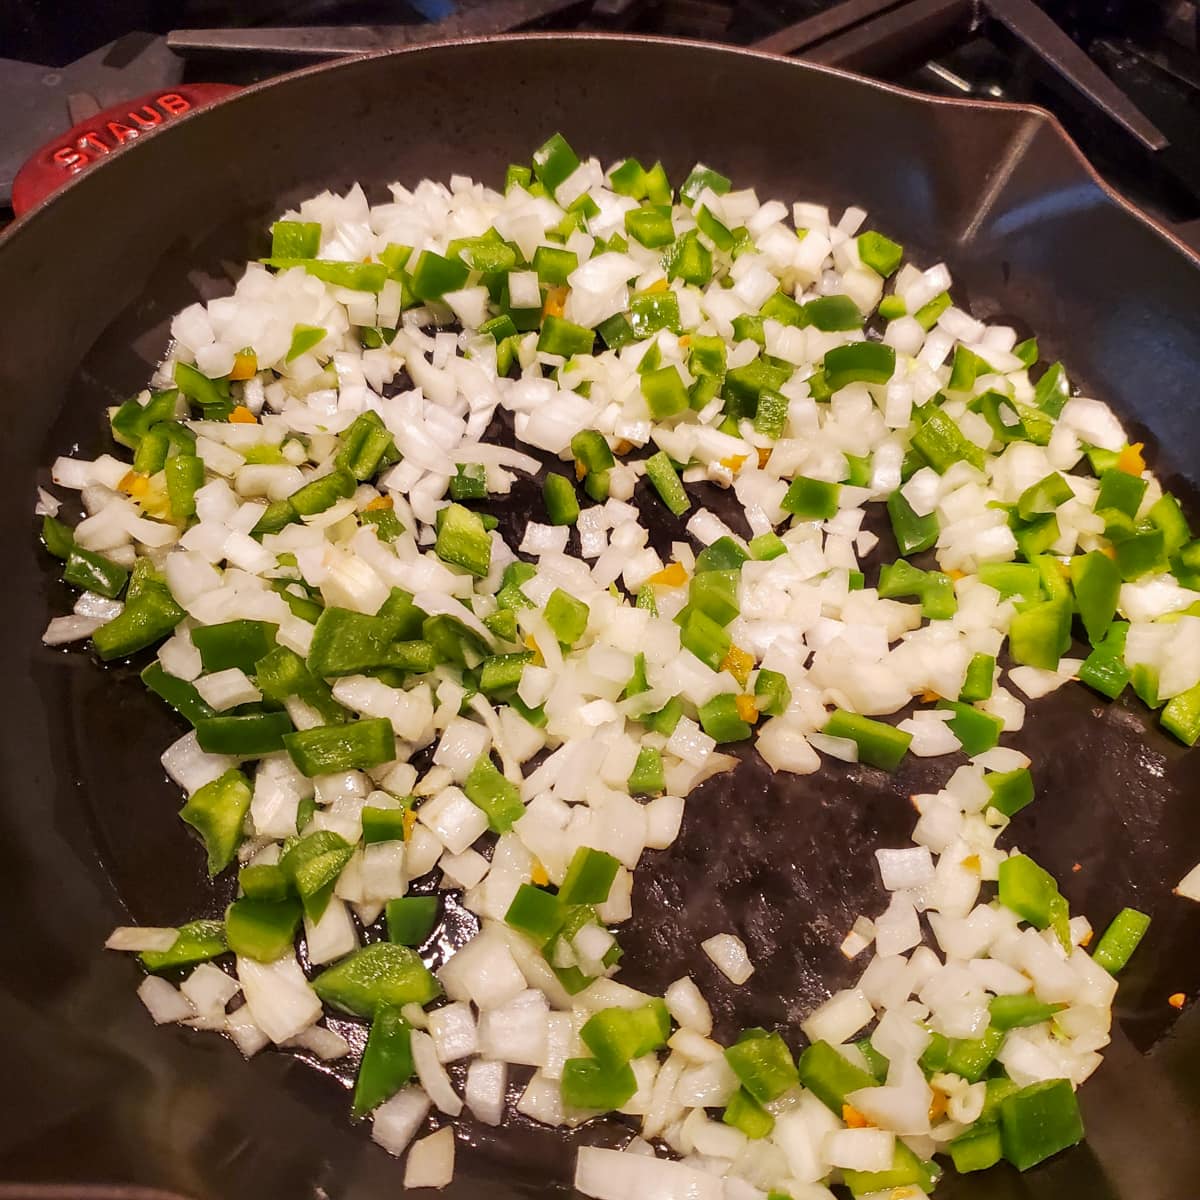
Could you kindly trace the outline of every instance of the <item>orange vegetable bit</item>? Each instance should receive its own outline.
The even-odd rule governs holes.
[[[252,424],[258,423],[253,413],[245,405],[237,405],[232,411],[229,417],[229,423]]]
[[[1132,475],[1139,476],[1147,468],[1143,454],[1144,444],[1139,442],[1128,445],[1119,453],[1116,463],[1116,469]]]
[[[1171,1007],[1178,1009],[1182,1009],[1186,1002],[1186,993],[1178,992],[1173,994],[1168,998],[1168,1002]]]
[[[771,456],[772,448],[760,447],[757,451],[758,462],[760,469],[765,468]]]
[[[676,561],[671,563],[659,571],[650,576],[647,581],[650,585],[675,588],[683,586],[687,583],[688,575],[682,564]]]
[[[545,867],[539,859],[535,857],[532,864],[531,871],[531,882],[536,886],[546,886],[549,882],[549,878]]]
[[[735,703],[737,712],[740,718],[747,723],[752,725],[756,723],[760,715],[753,698],[745,693],[736,697]]]
[[[117,485],[118,490],[134,498],[141,498],[146,496],[149,490],[149,480],[147,476],[131,470],[124,475]]]
[[[413,808],[409,808],[405,810],[403,817],[403,834],[405,842],[410,840],[417,820],[417,811]]]
[[[546,316],[563,317],[568,289],[564,286],[548,288],[542,314]]]
[[[575,465],[576,481],[582,481],[586,476],[588,472],[588,469],[585,463],[580,460],[576,460]]]
[[[659,293],[667,291],[669,286],[665,277],[664,277],[647,286],[643,291],[647,294],[652,293]]]
[[[394,502],[392,497],[388,495],[382,495],[373,499],[365,505],[362,511],[367,512],[373,511],[390,510],[394,508]]]
[[[720,460],[720,465],[727,468],[736,474],[745,462],[748,457],[744,455],[731,455]]]
[[[633,448],[633,443],[626,439],[621,439],[613,449],[616,456],[622,456],[629,453]]]
[[[865,1128],[870,1126],[870,1123],[864,1114],[848,1103],[843,1103],[842,1108],[842,1118],[844,1123],[851,1128]]]
[[[728,671],[744,687],[755,662],[754,656],[733,644],[720,664],[722,670]],[[743,715],[743,720],[750,720],[750,718]]]
[[[244,349],[235,355],[233,367],[229,375],[229,379],[235,381],[243,381],[253,378],[257,371],[257,361],[255,351],[248,349]]]

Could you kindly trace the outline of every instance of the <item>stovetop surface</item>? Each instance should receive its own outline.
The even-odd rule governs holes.
[[[1010,10],[1027,19],[1034,0],[841,0],[739,0],[582,0],[532,24],[534,28],[623,30],[699,38],[741,45],[784,45],[796,24],[852,6],[879,14],[852,27],[850,47],[845,36],[802,46],[798,53],[934,94],[1011,100],[1041,105],[1054,112],[1094,165],[1117,190],[1200,248],[1200,0],[1042,0],[1041,9],[1161,135],[1165,145],[1151,150],[1053,68],[1054,46],[1013,34],[1002,18]],[[68,9],[52,0],[30,0],[0,13],[0,91],[16,97],[16,109],[36,104],[53,133],[68,127],[75,112],[70,81],[40,91],[16,63],[36,63],[67,74],[73,62],[133,30],[162,35],[179,28],[425,24],[464,15],[512,14],[514,3],[494,0],[200,0],[119,0]],[[185,81],[248,83],[300,66],[301,59],[280,54],[189,52],[175,69]],[[0,150],[16,162],[35,145],[30,122],[21,120],[0,131]]]

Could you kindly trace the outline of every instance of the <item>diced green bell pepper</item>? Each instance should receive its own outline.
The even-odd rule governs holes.
[[[384,1006],[376,1010],[365,1045],[356,1080],[351,1111],[355,1118],[365,1116],[397,1092],[414,1074],[414,1066],[411,1049],[411,1027],[402,1015],[399,1008]]]
[[[195,791],[180,812],[181,819],[194,828],[203,838],[207,852],[207,865],[210,876],[215,876],[225,869],[232,861],[242,840],[244,821],[250,806],[252,791],[249,781],[241,771],[233,769]]]
[[[266,963],[275,961],[292,950],[296,933],[301,921],[302,911],[301,904],[293,899],[268,900],[246,896],[234,901],[226,911],[226,933],[230,949],[240,956]]]
[[[400,1007],[411,1002],[423,1006],[441,993],[440,985],[413,949],[390,942],[376,942],[363,947],[320,973],[312,982],[313,989],[324,1003],[355,1016],[370,1018],[383,1006]]]

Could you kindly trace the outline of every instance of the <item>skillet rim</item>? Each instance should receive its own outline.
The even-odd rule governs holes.
[[[350,70],[369,60],[404,56],[449,48],[523,42],[567,42],[604,41],[711,51],[774,63],[785,63],[797,69],[844,79],[856,85],[932,107],[970,111],[989,110],[1037,121],[1039,127],[1048,128],[1061,146],[1067,150],[1077,171],[1100,191],[1105,201],[1146,227],[1194,267],[1200,271],[1200,249],[1193,249],[1166,225],[1120,193],[1103,178],[1053,112],[1041,106],[1019,102],[935,96],[844,69],[745,46],[731,45],[710,40],[614,32],[538,31],[440,40],[347,56],[299,68],[274,77],[251,84],[192,111],[156,132],[156,136],[202,117],[210,110],[238,103],[265,90],[288,85],[291,80],[323,72]],[[60,185],[48,196],[0,232],[0,251],[52,211],[59,198],[146,141],[140,138],[119,147]]]

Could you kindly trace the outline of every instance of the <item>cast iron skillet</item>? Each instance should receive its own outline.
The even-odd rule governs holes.
[[[116,922],[173,923],[225,903],[205,882],[200,848],[185,836],[156,758],[180,730],[126,668],[101,669],[84,654],[41,649],[38,637],[49,615],[67,610],[68,598],[34,539],[30,515],[40,466],[76,443],[89,455],[102,447],[103,409],[140,387],[166,346],[168,315],[196,297],[228,288],[225,265],[264,253],[264,225],[291,200],[359,180],[377,197],[386,182],[465,172],[494,181],[557,128],[583,153],[662,159],[675,179],[700,158],[769,196],[862,204],[923,263],[946,257],[977,314],[1036,328],[1047,358],[1062,356],[1083,388],[1109,399],[1148,445],[1150,462],[1195,511],[1200,458],[1195,379],[1200,360],[1200,266],[1177,244],[1102,188],[1050,116],[1036,110],[931,100],[827,70],[724,48],[650,40],[536,36],[440,46],[336,64],[245,92],[120,155],[42,207],[0,241],[1,482],[5,517],[3,803],[0,1019],[8,1078],[0,1136],[0,1179],[137,1184],[201,1198],[332,1197],[359,1200],[396,1193],[402,1169],[348,1122],[345,1086],[286,1055],[266,1053],[247,1065],[227,1041],[178,1029],[154,1030],[133,995],[136,967],[99,947]],[[1022,1177],[1006,1168],[944,1184],[946,1198],[1183,1200],[1200,1176],[1200,1027],[1195,1009],[1178,1017],[1166,996],[1200,988],[1200,910],[1168,892],[1200,854],[1196,758],[1156,732],[1136,700],[1105,704],[1075,685],[1036,705],[1015,743],[1033,754],[1040,802],[1017,819],[1012,836],[1060,877],[1073,907],[1101,926],[1126,902],[1153,913],[1152,934],[1125,976],[1106,1064],[1081,1093],[1090,1141]],[[869,851],[906,842],[915,816],[905,797],[946,777],[947,763],[912,761],[894,778],[860,767],[775,779],[754,761],[694,795],[679,843],[640,870],[623,980],[657,989],[689,969],[715,999],[720,1034],[756,1023],[795,1032],[801,1014],[858,972],[834,948],[854,914],[881,904]],[[451,1197],[539,1195],[569,1187],[572,1140],[516,1121],[499,1132],[465,1126]],[[695,950],[699,938],[726,928],[741,931],[759,968],[749,987],[730,988]],[[596,1122],[577,1138],[613,1144],[621,1128]]]

